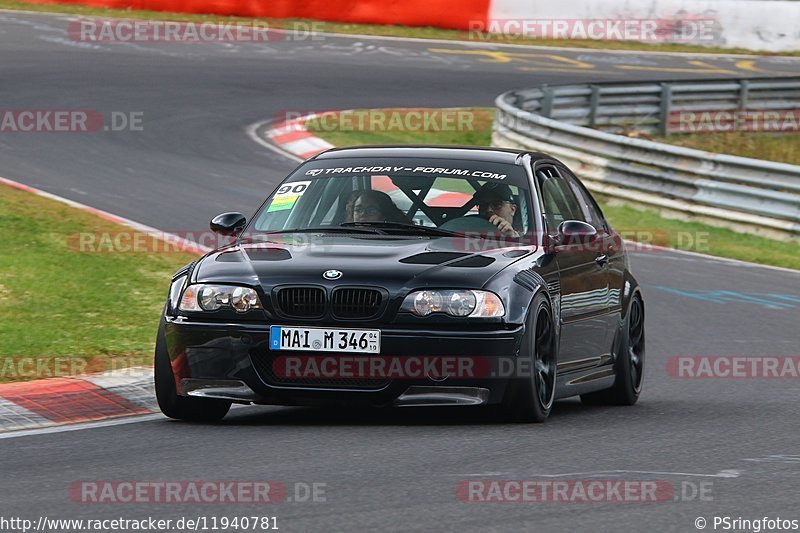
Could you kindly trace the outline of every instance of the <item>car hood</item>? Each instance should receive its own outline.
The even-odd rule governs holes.
[[[509,247],[497,242],[477,239],[459,239],[448,237],[395,237],[360,234],[328,236],[297,234],[262,242],[243,242],[211,253],[201,261],[195,271],[195,278],[197,282],[237,283],[260,285],[268,290],[274,286],[291,284],[350,285],[381,286],[391,291],[425,287],[480,288],[499,271],[535,250],[535,246]],[[342,276],[336,280],[324,279],[323,273],[332,269],[340,271]]]

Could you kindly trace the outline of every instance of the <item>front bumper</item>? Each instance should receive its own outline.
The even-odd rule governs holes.
[[[277,405],[367,405],[371,406],[408,405],[474,405],[500,403],[509,379],[484,373],[479,375],[445,377],[428,375],[419,375],[378,379],[298,380],[283,380],[269,370],[276,357],[288,355],[338,357],[354,355],[330,353],[273,352],[269,350],[269,324],[255,323],[213,323],[166,317],[165,332],[168,351],[180,394],[188,396],[222,398],[238,402]],[[507,329],[476,331],[408,328],[393,326],[381,327],[381,356],[434,358],[439,357],[489,360],[516,356],[524,330],[523,326]]]

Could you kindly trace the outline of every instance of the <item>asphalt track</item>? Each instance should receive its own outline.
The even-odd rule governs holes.
[[[0,516],[82,518],[277,515],[282,531],[422,530],[485,531],[692,531],[697,517],[727,516],[800,519],[795,500],[800,482],[798,381],[790,379],[677,379],[667,374],[667,360],[676,355],[798,355],[800,278],[796,273],[673,253],[635,253],[632,266],[646,293],[648,346],[645,390],[638,405],[630,408],[587,408],[572,400],[559,402],[546,425],[497,425],[482,410],[331,413],[319,410],[259,407],[235,409],[219,426],[192,425],[150,416],[130,424],[13,437],[0,441]],[[497,94],[510,88],[567,81],[739,76],[799,73],[800,62],[783,58],[694,57],[473,46],[325,36],[312,41],[285,40],[258,44],[80,43],[68,39],[66,18],[0,11],[0,109],[85,109],[144,113],[143,131],[85,133],[0,133],[0,175],[168,231],[202,230],[211,216],[225,210],[251,211],[295,163],[254,143],[246,134],[247,126],[293,111],[372,107],[490,105]],[[79,504],[68,497],[71,483],[84,480],[272,480],[326,484],[325,502],[287,502],[271,505]],[[711,494],[658,503],[465,503],[455,495],[458,482],[469,479],[595,479],[661,479],[690,494],[702,481]]]

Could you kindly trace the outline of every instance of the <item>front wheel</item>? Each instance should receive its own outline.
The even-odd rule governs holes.
[[[632,405],[636,403],[642,390],[644,371],[645,349],[644,314],[644,307],[640,294],[636,293],[632,298],[629,310],[621,331],[621,335],[615,366],[615,382],[611,388],[597,392],[581,395],[581,401],[586,405]]]
[[[156,396],[159,407],[163,414],[173,419],[202,422],[211,422],[220,420],[227,414],[231,405],[231,401],[203,398],[185,397],[178,395],[172,365],[167,350],[164,323],[163,317],[158,330],[155,350],[154,371],[154,381]]]
[[[501,407],[504,417],[515,422],[543,422],[548,418],[554,402],[556,383],[556,364],[557,356],[555,328],[550,305],[542,293],[536,296],[529,312],[520,352],[520,360],[525,362],[529,368],[521,368],[522,377],[516,377],[509,384]]]

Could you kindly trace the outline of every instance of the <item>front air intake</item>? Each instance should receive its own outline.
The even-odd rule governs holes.
[[[308,319],[317,318],[321,318],[325,312],[325,293],[323,289],[315,287],[286,287],[278,290],[276,296],[276,306],[279,313],[287,317]]]

